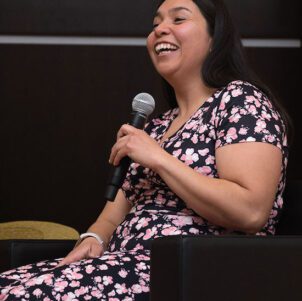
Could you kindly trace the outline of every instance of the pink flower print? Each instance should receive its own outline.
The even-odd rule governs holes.
[[[277,200],[277,204],[279,208],[282,208],[283,204],[283,200],[281,196],[278,196]]]
[[[93,290],[91,293],[92,296],[99,299],[102,297],[102,292],[99,290]]]
[[[107,265],[108,264],[112,266],[115,266],[119,264],[117,260],[111,260],[107,261]]]
[[[182,151],[183,150],[179,149],[175,151],[173,151],[172,155],[177,158],[181,153]]]
[[[199,230],[195,228],[190,228],[189,231],[189,233],[196,235],[199,234]]]
[[[209,155],[205,161],[206,164],[209,165],[216,163],[215,162],[215,157],[211,155]]]
[[[194,149],[190,148],[186,150],[186,154],[183,154],[180,159],[183,161],[184,161],[185,164],[189,165],[193,163],[194,162],[198,161],[199,157],[198,159],[198,154],[194,153]]]
[[[227,89],[227,90],[231,90],[236,89],[236,86],[233,84],[232,84],[228,86]]]
[[[114,287],[115,287],[117,294],[124,294],[128,292],[128,289],[127,291],[125,283],[122,284],[116,283]]]
[[[138,294],[142,292],[142,289],[140,285],[136,284],[135,284],[133,285],[132,285],[131,289],[134,294]]]
[[[148,256],[143,255],[145,254],[141,254],[134,257],[139,261],[149,261],[150,259],[150,257]]]
[[[136,226],[134,227],[138,230],[140,230],[140,229],[147,226],[151,220],[151,218],[146,218],[144,217],[142,218],[138,221]]]
[[[199,135],[200,134],[204,133],[207,129],[207,126],[206,125],[202,125],[202,127],[201,125],[198,131]]]
[[[143,237],[143,240],[147,240],[149,239],[157,233],[156,228],[157,227],[152,227],[152,229],[148,229],[147,228],[146,233]]]
[[[130,186],[131,188],[130,183],[130,182],[126,180],[125,180],[122,186],[124,190],[128,191],[129,189],[130,191]]]
[[[235,115],[234,114],[238,113],[239,109],[238,107],[233,107],[231,111],[231,115]]]
[[[185,132],[183,133],[182,134],[182,139],[185,139],[190,137],[191,135],[191,133]]]
[[[113,280],[111,276],[103,276],[103,284],[107,286],[108,285],[113,283]]]
[[[254,95],[259,99],[263,98],[262,97],[262,93],[258,92],[255,90],[254,91]]]
[[[125,278],[127,278],[125,277],[129,274],[128,273],[125,269],[121,269],[118,273],[120,277]]]
[[[277,125],[275,125],[275,129],[278,130],[276,131],[280,133],[280,127]]]
[[[278,120],[279,119],[278,115],[274,112],[272,112],[272,115],[275,120]]]
[[[171,227],[166,228],[161,231],[162,234],[166,236],[171,235],[175,235],[182,234],[180,233],[182,232],[175,227],[171,226]]]
[[[199,168],[198,168],[197,172],[198,172],[204,175],[208,175],[211,174],[212,171],[210,167],[208,166],[203,166]]]
[[[75,294],[74,294],[71,292],[69,292],[69,293],[62,296],[62,301],[68,301],[76,299],[75,298]]]
[[[167,206],[171,207],[175,207],[176,209],[176,202],[172,200],[170,200],[169,202],[168,200]]]
[[[88,288],[83,286],[79,288],[80,289],[75,290],[75,295],[78,297],[88,292]]]
[[[275,141],[275,137],[273,135],[269,135],[266,137],[268,141],[272,143],[273,142]]]
[[[272,118],[271,114],[270,114],[264,110],[262,110],[261,115],[262,118],[267,120],[271,120],[271,116]]]
[[[185,129],[191,129],[195,126],[195,122],[190,122],[186,124]]]
[[[231,116],[229,119],[230,122],[233,123],[239,123],[237,122],[241,119],[241,115],[237,113],[236,114]]]
[[[257,140],[253,137],[249,137],[245,140],[244,141],[250,142],[254,142]]]
[[[257,114],[257,110],[255,106],[254,105],[250,105],[248,108],[248,112],[253,115]],[[246,114],[241,114],[244,115]]]
[[[253,96],[246,96],[246,100],[248,103],[252,103],[257,107],[259,108],[261,105],[258,99]]]
[[[101,270],[108,270],[108,266],[104,264],[102,264],[97,267]]]
[[[173,219],[172,223],[176,226],[181,227],[185,226],[186,225],[192,225],[193,221],[192,223],[192,217],[186,216],[178,216],[177,218]]]
[[[277,210],[271,210],[270,217],[270,219],[275,218],[277,216],[278,212]]]
[[[222,97],[221,102],[219,108],[219,110],[224,110],[225,108],[225,104],[229,102],[230,101],[230,97],[229,92],[225,92]]]
[[[201,156],[205,156],[209,153],[209,149],[208,148],[204,148],[206,149],[198,150],[198,152]]]
[[[129,229],[126,227],[125,227],[122,232],[122,235],[125,237],[129,235]]]
[[[53,274],[46,274],[42,275],[38,278],[41,279],[42,282],[41,283],[43,282],[48,285],[52,285],[53,283]]]
[[[238,88],[233,90],[232,89],[231,93],[233,97],[236,97],[242,95],[243,91],[242,93],[242,89]]]
[[[256,133],[259,133],[263,131],[266,127],[266,122],[262,120],[257,120],[255,130]]]
[[[216,140],[215,147],[216,149],[221,146],[222,143],[221,140]]]
[[[232,127],[230,128],[229,128],[225,138],[226,142],[230,143],[234,140],[238,138],[237,133],[237,132],[236,128]]]
[[[199,143],[198,142],[198,137],[195,133],[191,139],[191,141],[195,144]]]
[[[248,131],[248,128],[241,127],[238,133],[241,135],[246,135]]]
[[[95,267],[91,265],[88,265],[88,267],[87,265],[85,269],[87,274],[91,274],[95,269]]]
[[[107,296],[111,297],[116,295],[115,290],[113,290],[107,294],[109,295]],[[109,301],[120,301],[116,298],[109,298]]]
[[[42,290],[38,288],[33,291],[33,295],[37,297],[38,299],[42,294]]]
[[[80,282],[78,281],[73,280],[70,284],[70,287],[79,287],[80,286]]]
[[[79,273],[75,272],[72,272],[71,275],[72,279],[79,280],[77,279],[82,279],[83,277],[83,275]]]
[[[68,286],[68,282],[66,281],[58,281],[54,283],[54,290],[60,292],[64,292],[64,289]]]
[[[174,146],[176,148],[180,147],[182,143],[182,141],[177,141]]]

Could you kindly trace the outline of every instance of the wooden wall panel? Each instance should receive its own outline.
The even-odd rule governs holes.
[[[96,0],[28,0],[24,1],[16,0],[0,0],[0,34],[49,35],[74,35],[117,36],[136,36],[145,37],[152,28],[152,22],[157,0],[133,0],[129,1],[119,0],[102,1]],[[301,38],[301,0],[290,0],[286,2],[279,0],[226,0],[226,1],[243,37],[254,37]]]
[[[152,93],[156,101],[156,113],[167,108],[161,97],[159,80],[153,68],[144,47],[113,47],[29,46],[1,45],[0,50],[0,134],[1,139],[0,158],[1,173],[0,184],[0,221],[15,219],[34,219],[51,220],[67,223],[83,231],[96,216],[104,204],[104,189],[107,181],[109,152],[121,124],[128,121],[133,97],[140,92]]]

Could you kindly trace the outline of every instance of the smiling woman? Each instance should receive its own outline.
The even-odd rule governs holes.
[[[159,237],[173,235],[221,235],[226,234],[249,235],[273,235],[283,204],[283,194],[288,153],[285,115],[267,88],[258,82],[246,64],[239,39],[234,30],[228,14],[221,0],[167,0],[160,3],[153,22],[154,27],[148,38],[147,47],[154,66],[164,81],[169,92],[168,99],[172,108],[151,121],[143,131],[126,124],[121,127],[110,155],[110,163],[117,166],[123,157],[128,156],[133,160],[123,185],[114,202],[108,202],[96,222],[84,233],[74,249],[63,259],[33,264],[0,274],[1,300],[149,300],[150,266],[150,248],[152,240]]]

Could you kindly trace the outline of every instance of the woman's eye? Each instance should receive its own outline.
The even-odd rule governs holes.
[[[186,19],[184,18],[183,18],[177,17],[179,18],[175,18],[174,21],[176,23],[180,23]]]
[[[154,23],[153,25],[153,29],[157,27],[159,24],[158,23]]]

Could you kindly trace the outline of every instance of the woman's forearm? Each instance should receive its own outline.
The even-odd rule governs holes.
[[[131,206],[125,198],[121,190],[118,193],[114,202],[107,202],[104,208],[98,218],[89,228],[86,232],[93,232],[99,235],[104,241],[106,248],[113,233],[120,223],[124,220],[125,216],[130,212]]]

